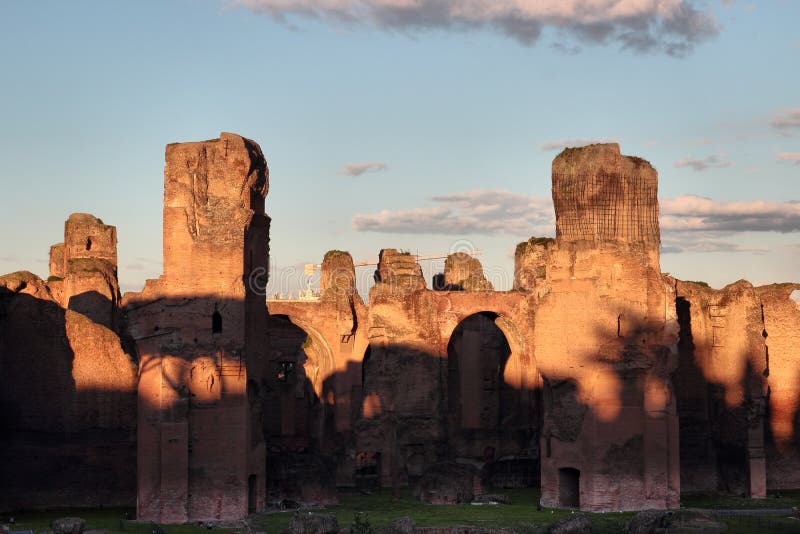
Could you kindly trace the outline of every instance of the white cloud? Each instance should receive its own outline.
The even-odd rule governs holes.
[[[796,165],[800,165],[800,152],[780,152],[775,155],[778,160],[794,162]]]
[[[800,108],[790,108],[779,111],[770,123],[773,127],[780,130],[800,129]]]
[[[436,206],[394,211],[384,210],[374,214],[358,214],[353,217],[353,228],[358,231],[368,231],[389,233],[467,235],[472,234],[509,234],[523,236],[554,232],[552,201],[549,197],[532,196],[501,190],[481,189],[431,197]]]
[[[612,140],[589,138],[575,138],[571,139],[550,140],[545,142],[540,145],[540,149],[544,151],[559,150],[566,148],[571,148],[587,146],[587,145],[599,143],[614,143],[619,141]]]
[[[341,25],[367,24],[384,30],[423,30],[439,28],[461,30],[488,28],[506,35],[525,45],[535,45],[544,29],[553,29],[559,38],[558,45],[569,47],[560,40],[592,44],[616,43],[622,48],[640,51],[658,51],[677,56],[688,54],[695,45],[718,34],[719,26],[710,12],[696,6],[695,0],[394,0],[226,0],[230,3],[268,14],[282,21],[291,16],[319,19]]]
[[[697,253],[720,252],[746,252],[754,254],[765,254],[769,252],[768,248],[749,247],[745,247],[737,243],[716,239],[712,237],[702,236],[669,236],[662,241],[661,252],[665,254],[691,252]]]
[[[800,201],[773,202],[759,201],[745,201],[721,202],[706,198],[692,195],[685,195],[671,199],[660,199],[662,232],[679,231],[713,231],[727,233],[753,231],[796,232],[800,231]]]
[[[508,234],[520,237],[554,235],[554,214],[550,197],[528,195],[502,190],[482,189],[432,197],[435,206],[396,211],[386,210],[373,214],[360,214],[353,217],[353,228],[358,231],[389,233],[463,235],[477,234],[490,235]],[[660,220],[664,252],[714,252],[718,251],[764,253],[765,249],[744,247],[723,239],[741,232],[800,232],[800,201],[773,202],[757,201],[722,202],[692,195],[660,200]]]
[[[723,158],[723,155],[712,154],[702,159],[698,159],[690,157],[684,158],[674,163],[676,168],[689,167],[696,171],[703,171],[709,168],[722,168],[731,166],[731,162]]]
[[[370,173],[379,172],[387,169],[387,165],[383,162],[371,161],[372,162],[354,163],[346,164],[339,174],[352,177],[359,176],[365,173]]]

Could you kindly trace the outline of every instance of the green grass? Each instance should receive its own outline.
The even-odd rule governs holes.
[[[792,518],[780,517],[763,517],[749,516],[747,517],[734,519],[728,518],[722,520],[727,526],[726,534],[773,534],[778,532],[785,533],[800,533],[800,520]]]
[[[511,497],[511,505],[461,505],[439,506],[422,504],[413,498],[409,490],[402,491],[400,499],[392,499],[390,490],[377,495],[343,494],[339,505],[331,506],[319,511],[336,515],[340,528],[352,526],[355,512],[365,512],[374,531],[386,526],[394,519],[405,516],[411,516],[418,526],[480,526],[490,528],[507,528],[523,533],[544,532],[549,524],[572,513],[568,510],[549,510],[537,511],[536,507],[539,497],[538,490],[525,489],[497,491]],[[277,512],[257,515],[250,519],[253,528],[270,534],[282,532],[289,524],[293,512]],[[594,532],[621,532],[634,513],[610,513],[606,514],[592,514]]]
[[[135,517],[135,508],[93,508],[91,509],[72,509],[33,511],[20,511],[12,513],[3,513],[0,517],[0,522],[6,523],[11,515],[15,518],[15,524],[11,530],[32,530],[36,532],[51,531],[51,520],[63,517],[80,517],[86,521],[85,530],[103,530],[111,534],[152,534],[151,524],[146,522],[141,523],[123,520],[127,511],[130,517]],[[162,525],[163,530],[168,534],[193,534],[208,533],[217,534],[231,532],[235,529],[220,529],[216,528],[209,530],[193,524],[189,525]]]
[[[364,512],[374,532],[386,526],[394,519],[405,516],[411,516],[418,526],[477,526],[489,528],[503,528],[526,534],[545,532],[548,526],[560,518],[571,515],[569,510],[536,510],[540,494],[536,489],[512,489],[492,491],[508,495],[513,503],[509,505],[466,505],[436,506],[419,503],[406,488],[398,499],[393,499],[389,490],[370,496],[341,492],[341,504],[320,509],[319,513],[331,513],[336,515],[340,528],[351,527],[356,512]],[[77,509],[13,513],[16,520],[14,530],[31,530],[38,532],[49,530],[52,519],[68,516],[77,516],[86,520],[86,530],[104,530],[111,534],[151,534],[150,524],[124,521],[126,511],[132,518],[135,512],[132,508],[104,508],[100,509]],[[726,509],[755,509],[800,507],[800,490],[771,494],[768,499],[758,500],[716,495],[682,495],[683,508]],[[777,532],[800,532],[800,520],[776,516],[722,517],[730,534],[755,534]],[[255,514],[249,519],[252,529],[270,534],[283,532],[288,525],[293,511]],[[620,513],[591,514],[594,533],[621,533],[635,513]],[[189,523],[189,525],[166,525],[162,527],[167,534],[195,534],[208,533],[207,529]],[[236,531],[245,532],[245,528],[213,528],[210,534],[225,534]],[[10,514],[0,514],[0,522],[6,522]]]
[[[779,492],[770,492],[766,499],[753,499],[741,497],[706,494],[681,494],[681,505],[685,508],[696,508],[726,510],[735,509],[745,510],[752,509],[780,509],[796,507],[800,507],[800,490],[787,490]]]

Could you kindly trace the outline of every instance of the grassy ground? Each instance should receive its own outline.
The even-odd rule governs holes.
[[[553,521],[573,513],[566,510],[549,510],[537,511],[536,507],[539,497],[538,490],[525,489],[521,490],[501,490],[513,500],[511,505],[463,505],[437,506],[421,504],[412,497],[410,491],[403,492],[398,500],[392,499],[390,492],[369,496],[349,494],[341,496],[341,504],[329,507],[323,512],[335,514],[341,528],[351,527],[355,512],[365,512],[372,529],[377,530],[387,525],[394,519],[405,516],[411,516],[418,526],[475,526],[508,528],[523,533],[543,532]],[[253,528],[270,534],[281,532],[288,526],[292,511],[255,515],[251,521]],[[634,513],[610,513],[593,515],[594,532],[621,532]]]
[[[412,497],[410,491],[404,491],[399,499],[392,499],[390,492],[370,496],[342,493],[340,505],[327,507],[323,512],[335,514],[341,528],[352,526],[355,512],[364,513],[375,532],[398,517],[411,516],[419,526],[457,526],[462,525],[504,528],[524,534],[544,532],[553,521],[573,513],[566,510],[549,510],[537,511],[538,490],[498,490],[512,499],[511,505],[470,505],[434,506],[421,504]],[[86,530],[104,530],[112,534],[153,534],[150,523],[137,523],[124,520],[126,512],[133,518],[134,509],[105,508],[28,512],[16,512],[14,530],[31,530],[38,532],[49,530],[51,521],[58,517],[75,516],[86,519]],[[764,500],[755,500],[733,497],[706,495],[682,495],[682,507],[726,510],[800,507],[800,491],[787,491]],[[754,534],[779,532],[800,533],[800,520],[770,516],[725,517],[729,534]],[[277,512],[253,515],[250,520],[251,529],[269,534],[282,532],[288,525],[293,512]],[[634,513],[591,514],[594,533],[622,533]],[[167,525],[162,528],[168,534],[219,534],[246,531],[246,527],[215,528],[210,531],[197,525]],[[0,522],[7,522],[9,514],[1,514]]]
[[[708,494],[681,494],[681,507],[713,509],[717,510],[736,509],[780,509],[785,508],[800,507],[800,490],[788,490],[779,492],[770,492],[768,498],[764,499],[750,499],[742,497],[712,495]]]
[[[101,530],[115,534],[153,534],[152,524],[148,523],[141,523],[125,520],[126,514],[130,517],[135,517],[135,508],[102,508],[98,509],[79,509],[36,511],[19,511],[0,515],[0,522],[6,523],[12,515],[16,521],[11,530],[31,530],[35,532],[50,531],[52,519],[64,517],[80,517],[86,521],[85,530]],[[166,525],[160,527],[168,534],[198,534],[203,533],[220,534],[234,531],[234,529],[214,529],[208,530],[195,525]]]
[[[790,518],[778,517],[762,517],[750,516],[736,519],[727,519],[723,521],[728,527],[726,534],[773,534],[778,533],[795,534],[800,533],[800,520]]]

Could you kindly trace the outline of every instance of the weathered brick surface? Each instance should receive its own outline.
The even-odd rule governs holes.
[[[657,218],[657,173],[645,161],[620,155],[618,145],[594,145],[562,152],[553,162],[553,197],[556,211],[557,237],[555,242],[530,242],[518,251],[517,287],[531,290],[538,301],[533,326],[535,363],[545,379],[545,404],[542,443],[542,503],[548,506],[565,505],[562,469],[579,470],[579,507],[596,511],[672,507],[678,504],[680,487],[677,457],[670,453],[677,441],[677,415],[670,376],[678,361],[672,354],[678,332],[672,289],[661,280],[658,255],[659,237]],[[577,409],[585,410],[584,416],[570,420]],[[561,387],[565,380],[573,387]]]
[[[658,179],[656,170],[646,161],[640,158],[620,155],[619,146],[614,143],[589,145],[585,147],[564,149],[555,159],[552,166],[553,185],[552,190],[556,216],[556,235],[559,242],[586,241],[598,243],[612,241],[641,244],[658,247],[660,240],[657,193]]]
[[[762,304],[756,290],[748,282],[740,281],[717,291],[697,283],[675,281],[681,325],[680,364],[675,377],[681,421],[682,487],[685,491],[716,491],[747,494],[756,497],[766,497],[764,454],[764,417],[768,383],[765,379],[768,363],[763,333]]]
[[[121,299],[116,276],[116,229],[87,214],[72,214],[65,224],[64,242],[51,247],[49,281],[25,272],[0,277],[0,420],[6,432],[0,438],[0,481],[0,508],[58,505],[137,504],[139,519],[170,523],[241,518],[270,499],[337,502],[335,485],[375,484],[394,488],[417,481],[436,463],[459,460],[512,485],[541,480],[543,505],[574,505],[593,511],[677,507],[681,488],[764,495],[766,488],[797,487],[800,307],[789,296],[798,283],[755,288],[743,280],[720,291],[660,274],[656,171],[644,160],[621,155],[616,144],[564,150],[552,163],[557,239],[532,238],[516,247],[514,290],[493,292],[478,260],[458,253],[447,258],[441,287],[429,290],[413,255],[384,248],[367,306],[355,290],[355,269],[349,253],[331,250],[323,259],[318,300],[264,302],[270,221],[263,210],[269,175],[262,151],[255,142],[224,132],[217,140],[167,145],[164,177],[163,276]],[[496,476],[500,465],[525,466],[524,476]]]
[[[158,281],[149,281],[141,293],[125,294],[126,322],[141,355],[138,412],[138,518],[163,522],[242,518],[251,509],[264,508],[265,455],[261,423],[254,419],[258,383],[249,384],[248,376],[259,377],[268,355],[267,312],[262,289],[266,283],[269,220],[264,211],[264,198],[268,189],[268,168],[258,144],[236,135],[224,133],[217,139],[196,143],[170,144],[166,149],[164,212],[164,273]]]
[[[800,303],[790,298],[793,292],[800,291],[800,284],[776,284],[754,288],[761,302],[763,315],[763,334],[769,358],[767,382],[770,389],[768,412],[768,434],[769,440],[767,450],[767,488],[784,489],[800,487],[800,403]]]

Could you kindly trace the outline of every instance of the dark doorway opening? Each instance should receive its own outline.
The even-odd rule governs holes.
[[[573,468],[559,468],[559,506],[566,508],[580,508],[580,470]]]
[[[356,456],[355,483],[356,489],[362,492],[380,492],[381,486],[381,452],[377,451],[359,451]]]
[[[251,514],[257,512],[257,477],[255,474],[251,474],[248,479],[248,513]]]
[[[495,323],[496,315],[489,313],[478,313],[461,321],[451,336],[448,346],[447,369],[447,399],[449,446],[454,457],[468,457],[485,460],[485,451],[490,447],[500,456],[512,454],[520,448],[513,440],[518,393],[504,382],[505,366],[510,354],[510,348],[505,336]]]

